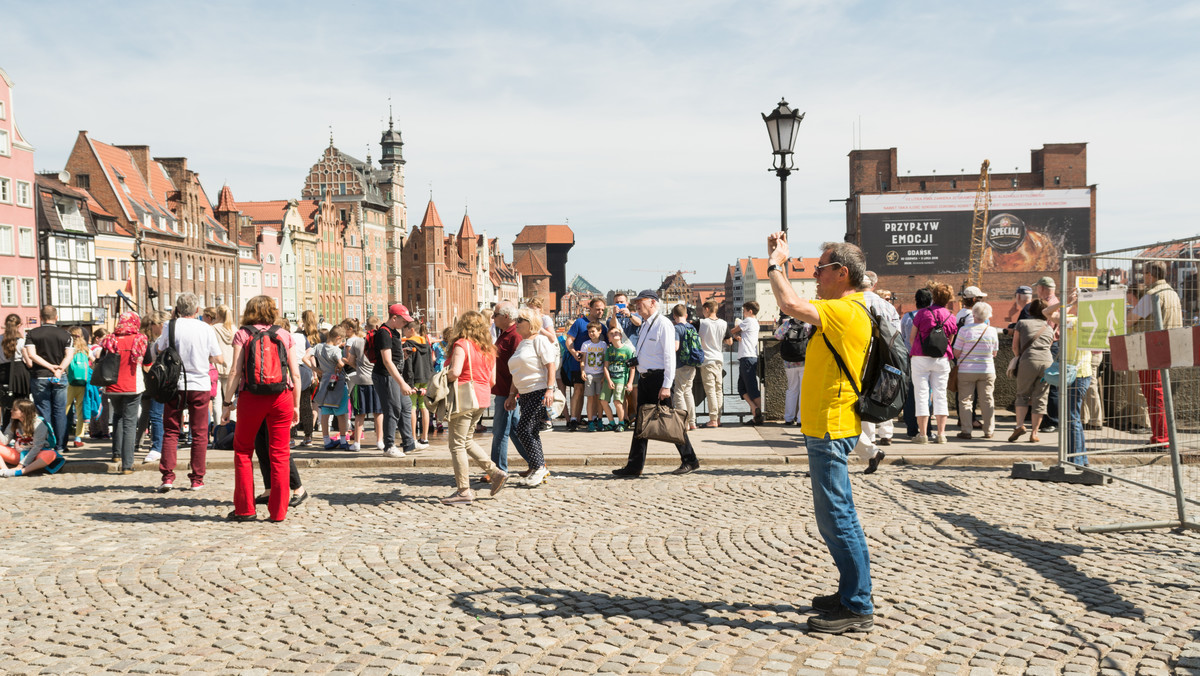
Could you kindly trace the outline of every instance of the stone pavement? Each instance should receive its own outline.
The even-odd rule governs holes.
[[[655,473],[636,480],[612,480],[598,468],[562,468],[539,489],[512,488],[468,507],[443,507],[435,499],[451,490],[445,468],[333,468],[304,474],[313,498],[280,523],[227,523],[233,473],[213,470],[203,492],[150,493],[143,476],[79,474],[0,480],[0,625],[5,641],[0,673],[167,673],[566,674],[599,673],[720,674],[913,674],[1200,673],[1200,535],[1160,531],[1083,536],[1072,526],[1161,518],[1162,500],[1121,483],[1092,487],[1011,480],[1003,469],[887,465],[874,475],[851,474],[870,547],[878,610],[874,631],[837,637],[805,633],[810,597],[834,590],[834,570],[811,516],[811,495],[802,465],[719,466],[681,477]]]

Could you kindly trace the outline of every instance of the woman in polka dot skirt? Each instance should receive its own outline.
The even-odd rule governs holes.
[[[526,486],[538,486],[544,481],[548,473],[545,463],[540,436],[540,430],[546,415],[546,408],[554,404],[555,369],[559,349],[545,336],[540,333],[541,325],[535,310],[524,308],[519,311],[516,328],[522,340],[508,362],[512,378],[512,386],[504,407],[510,412],[520,405],[520,415],[513,432],[522,443],[528,454],[532,472],[526,479]]]

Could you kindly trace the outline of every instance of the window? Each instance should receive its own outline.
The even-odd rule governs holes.
[[[36,255],[35,247],[34,232],[32,228],[20,227],[18,230],[19,256],[32,257]]]
[[[16,198],[18,206],[28,207],[32,207],[32,186],[30,182],[17,180],[16,183]]]
[[[157,264],[151,263],[148,267],[148,273],[149,277],[158,278],[158,268]]]
[[[198,275],[198,281],[205,282],[205,271],[203,265],[198,265],[196,271]]]
[[[181,279],[181,263],[178,259],[174,261],[174,279]]]
[[[952,178],[951,183],[951,188],[956,190],[957,186],[957,180]]]
[[[289,275],[283,275],[282,280],[283,288],[289,288],[289,289],[294,287],[294,280],[293,276]]]
[[[0,279],[0,303],[6,306],[16,306],[16,279],[11,277],[4,277]]]
[[[926,181],[922,180],[921,182],[920,180],[920,189],[921,191],[925,191],[927,189],[926,185]]]
[[[372,280],[369,278],[365,278],[365,290],[367,294],[372,293]]]
[[[82,261],[86,261],[90,259],[87,241],[85,240],[76,240],[75,245],[75,253],[76,260]]]
[[[275,256],[271,253],[267,253],[265,257],[266,262],[269,264],[274,264],[275,262]]]
[[[129,268],[130,262],[126,260],[123,260],[119,262],[120,277],[115,279],[122,280],[128,280],[130,277],[130,272]]]
[[[169,262],[164,260],[162,263],[162,278],[165,279],[169,278],[170,275]]]
[[[350,241],[350,246],[357,246],[357,242],[355,234],[351,234],[349,239]]]
[[[305,291],[309,293],[313,293],[313,280],[311,276],[305,276]]]
[[[35,296],[35,280],[31,278],[21,278],[22,304],[31,307],[38,305]]]
[[[1014,177],[1014,178],[1011,179],[1011,187],[1015,189],[1016,188],[1018,187],[1018,179]]]
[[[9,133],[5,130],[0,130],[0,155],[6,156],[10,156],[9,141]]]
[[[56,304],[61,305],[71,305],[71,287],[69,279],[59,278],[57,282],[58,297],[55,301]]]
[[[6,119],[5,105],[4,101],[0,101],[0,120]]]
[[[372,259],[369,255],[365,259],[366,270],[368,271],[372,271],[373,270],[372,265]]]
[[[85,173],[83,174],[77,174],[75,178],[76,180],[76,186],[82,189],[86,190],[90,190],[90,175]]]
[[[69,259],[70,256],[68,244],[66,239],[62,237],[53,238],[55,249],[55,257],[62,259]]]
[[[223,267],[218,269],[218,280],[221,284],[225,282],[225,268]]]
[[[1061,183],[1061,177],[1059,176],[1055,176],[1053,180],[1054,185],[1060,185]]]
[[[92,304],[91,295],[91,282],[88,280],[77,280],[77,285],[76,304],[82,306],[87,306]]]
[[[9,225],[0,225],[0,255],[13,255],[13,248],[14,244],[13,235],[13,226]]]
[[[12,203],[11,183],[11,179],[2,177],[0,177],[0,202],[5,203]],[[4,133],[1,130],[0,133]]]
[[[214,266],[210,265],[208,269],[208,278],[213,281],[216,281],[217,277]]]
[[[194,267],[192,263],[188,262],[186,266],[186,279],[190,280],[194,280]]]
[[[314,262],[313,261],[313,252],[310,250],[305,250],[305,266],[313,266]]]

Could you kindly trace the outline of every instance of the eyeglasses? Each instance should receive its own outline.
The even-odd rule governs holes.
[[[831,262],[829,263],[815,266],[814,272],[818,273],[824,268],[831,266],[842,266],[842,264],[838,262]]]

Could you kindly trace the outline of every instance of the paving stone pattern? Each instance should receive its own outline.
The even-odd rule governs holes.
[[[811,517],[811,496],[803,467],[723,467],[681,477],[653,474],[634,481],[609,480],[602,473],[566,468],[538,489],[513,488],[468,507],[446,508],[434,499],[450,491],[445,469],[329,469],[305,474],[314,497],[282,523],[229,524],[232,472],[211,471],[204,492],[151,493],[137,476],[77,475],[0,481],[0,632],[5,637],[0,673],[172,673],[561,674],[592,673],[730,674],[917,674],[1200,673],[1200,536],[1161,531],[1105,535],[1079,535],[1073,525],[1143,520],[1156,515],[1143,492],[1118,484],[1094,487],[1014,481],[999,469],[886,467],[874,476],[853,475],[854,488],[871,548],[878,609],[874,632],[834,636],[806,634],[809,598],[834,590],[834,570]]]

